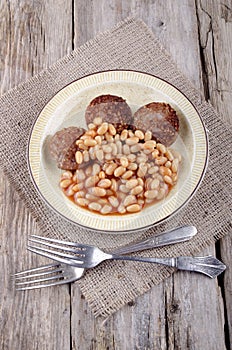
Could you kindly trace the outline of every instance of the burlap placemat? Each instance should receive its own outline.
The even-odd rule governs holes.
[[[49,100],[55,94],[63,87],[73,81],[88,74],[109,69],[126,69],[142,71],[153,74],[168,81],[185,93],[195,106],[203,119],[209,132],[210,146],[210,159],[208,169],[204,180],[197,193],[187,206],[174,217],[162,224],[140,235],[144,237],[156,232],[183,224],[194,224],[198,229],[198,234],[194,239],[186,243],[151,251],[146,251],[146,256],[172,256],[196,254],[204,248],[227,233],[231,230],[231,186],[230,165],[232,160],[230,151],[232,135],[230,126],[225,124],[210,105],[203,101],[199,93],[177,68],[174,63],[155,37],[142,21],[130,18],[118,24],[111,30],[99,35],[95,39],[90,41],[59,61],[50,68],[5,94],[0,100],[1,140],[1,164],[10,182],[21,196],[32,213],[41,229],[41,235],[59,238],[64,238],[81,242],[95,244],[103,248],[112,248],[132,241],[138,238],[139,234],[127,235],[102,235],[98,233],[88,232],[68,222],[49,209],[43,202],[36,192],[30,179],[27,164],[26,153],[29,134],[33,123],[38,114]],[[106,262],[92,270],[88,271],[83,279],[78,282],[81,289],[95,315],[108,316],[133,299],[164,279],[172,273],[172,269],[148,264],[127,262],[112,262]]]

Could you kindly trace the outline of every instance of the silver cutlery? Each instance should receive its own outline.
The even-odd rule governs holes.
[[[66,264],[54,263],[26,270],[16,273],[12,277],[14,278],[14,282],[17,290],[26,290],[40,288],[48,287],[52,286],[65,284],[74,282],[82,277],[83,274],[82,269],[72,266]]]
[[[74,282],[82,277],[85,271],[84,268],[72,266],[67,264],[56,263],[22,271],[15,274],[14,276],[16,288],[18,290],[22,290],[40,288]],[[114,250],[114,253],[119,254],[124,254],[163,246],[187,241],[196,235],[197,231],[196,227],[192,226],[182,226],[175,229],[158,234],[156,234],[150,237],[128,245],[120,247]],[[51,240],[54,242],[74,247],[78,246],[78,243],[55,240]],[[39,236],[31,236],[35,238],[42,238]]]
[[[137,261],[151,263],[156,263],[176,268],[180,270],[194,271],[202,273],[212,278],[214,278],[225,270],[226,266],[217,259],[211,256],[201,257],[192,257],[182,256],[178,257],[158,258],[144,257],[124,256],[114,253],[112,254],[106,253],[96,247],[83,244],[75,244],[68,242],[61,242],[63,241],[37,236],[32,236],[28,241],[47,246],[54,249],[49,249],[29,244],[28,249],[32,252],[36,253],[59,262],[73,266],[84,268],[92,268],[98,265],[105,260],[124,260]],[[72,254],[67,254],[63,252],[67,252]],[[60,244],[53,244],[58,243]]]

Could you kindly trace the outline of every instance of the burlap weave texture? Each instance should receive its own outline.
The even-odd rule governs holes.
[[[186,243],[151,251],[146,251],[146,256],[172,256],[196,254],[204,248],[227,233],[231,230],[231,192],[230,169],[226,164],[231,164],[231,153],[223,151],[231,148],[231,141],[232,137],[231,128],[223,123],[215,111],[210,105],[203,101],[201,96],[188,80],[179,72],[175,65],[157,40],[142,21],[134,19],[127,19],[116,26],[110,31],[103,33],[59,61],[50,68],[5,94],[0,100],[1,138],[1,164],[10,181],[19,193],[37,221],[41,229],[41,235],[78,241],[84,243],[95,244],[103,248],[111,248],[134,241],[138,236],[145,237],[162,230],[185,224],[194,224],[198,229],[198,235],[191,241]],[[147,72],[166,80],[185,93],[199,112],[209,132],[210,148],[210,157],[208,169],[202,184],[193,199],[174,217],[157,227],[153,228],[142,234],[124,235],[103,235],[86,231],[68,222],[49,209],[36,192],[31,181],[27,166],[27,146],[31,128],[36,117],[49,100],[64,86],[75,80],[92,73],[111,69],[127,69]],[[139,263],[112,262],[102,264],[94,270],[89,270],[83,279],[78,282],[80,287],[95,315],[107,316],[113,313],[126,303],[161,281],[171,273],[173,269],[157,266],[150,266]],[[223,163],[218,161],[223,158]]]

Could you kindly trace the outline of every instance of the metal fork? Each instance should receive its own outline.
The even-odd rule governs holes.
[[[82,269],[72,266],[65,264],[56,263],[50,264],[31,269],[26,270],[16,273],[12,276],[15,282],[16,290],[28,290],[32,289],[41,288],[69,283],[73,282],[81,278],[82,274]]]
[[[226,267],[222,262],[212,256],[200,257],[191,257],[183,256],[177,257],[159,258],[124,256],[106,253],[96,247],[82,244],[76,244],[75,248],[66,247],[67,242],[60,241],[43,237],[33,236],[37,238],[31,238],[30,241],[53,248],[53,250],[33,245],[29,245],[28,249],[33,252],[60,262],[73,266],[84,268],[92,268],[98,265],[105,260],[124,260],[137,261],[151,263],[156,263],[176,268],[180,270],[194,271],[202,273],[212,278],[214,278],[224,271]],[[63,245],[53,244],[57,241],[63,243]],[[64,253],[63,250],[72,254],[73,255]]]
[[[55,264],[51,264],[19,272],[15,274],[15,280],[16,290],[23,290],[47,287],[76,281],[82,277],[85,271],[85,268],[76,267],[60,263]],[[186,241],[196,235],[197,231],[196,227],[192,226],[183,226],[158,234],[156,234],[150,237],[128,245],[120,247],[114,250],[114,253],[123,254],[144,250]],[[57,240],[51,240],[59,243],[73,247],[79,246],[77,243]]]

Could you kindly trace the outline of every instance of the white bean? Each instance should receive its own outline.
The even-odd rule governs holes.
[[[137,199],[136,199],[135,195],[131,195],[131,194],[127,196],[126,197],[124,201],[123,204],[126,208],[128,205],[129,205],[137,203]]]
[[[112,207],[110,205],[106,204],[101,208],[101,211],[100,209],[101,214],[107,214],[111,212],[112,211]]]
[[[88,208],[95,211],[100,211],[102,207],[99,203],[95,202],[91,202],[90,204],[89,202]]]

